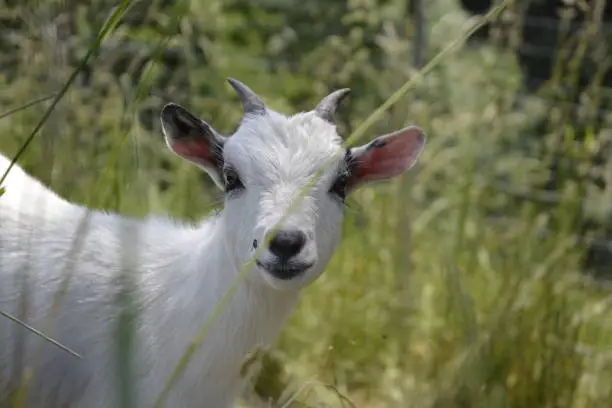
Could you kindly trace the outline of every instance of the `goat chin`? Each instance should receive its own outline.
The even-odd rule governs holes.
[[[116,347],[122,321],[121,293],[130,289],[134,297],[134,335],[129,356],[132,367],[133,389],[138,406],[151,407],[189,344],[197,335],[237,274],[220,238],[225,229],[222,215],[208,219],[196,227],[179,224],[158,216],[139,220],[95,211],[65,201],[15,165],[4,183],[6,190],[0,201],[0,310],[22,319],[82,356],[78,359],[7,319],[0,317],[0,387],[19,380],[26,367],[34,371],[27,391],[29,407],[68,406],[102,408],[117,406],[121,363]],[[245,280],[209,329],[203,343],[166,399],[166,407],[230,407],[240,393],[246,380],[239,372],[247,354],[274,341],[297,297]],[[0,172],[4,172],[11,161],[0,155]]]

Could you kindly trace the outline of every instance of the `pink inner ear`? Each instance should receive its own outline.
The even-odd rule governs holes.
[[[214,162],[213,154],[207,142],[203,139],[187,138],[176,140],[172,141],[172,148],[178,155],[195,161],[205,165],[208,165]]]
[[[394,177],[401,174],[414,165],[423,148],[425,141],[425,137],[422,131],[416,127],[409,127],[388,135],[379,137],[372,142],[358,157],[358,162],[355,175],[357,183],[386,179]]]

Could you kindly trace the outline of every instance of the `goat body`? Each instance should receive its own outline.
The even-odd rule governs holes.
[[[142,221],[90,210],[65,201],[26,174],[20,167],[13,166],[6,181],[7,190],[0,201],[0,309],[14,316],[23,316],[21,293],[25,293],[27,323],[41,330],[46,326],[46,316],[52,324],[47,334],[83,356],[79,359],[43,340],[7,319],[0,317],[0,379],[14,378],[22,366],[32,367],[35,375],[28,391],[31,407],[65,406],[70,403],[80,407],[110,407],[118,405],[115,393],[119,376],[115,364],[119,309],[117,305],[125,274],[132,280],[137,301],[134,357],[137,399],[144,406],[151,406],[186,348],[209,317],[220,299],[229,288],[237,272],[221,238],[225,228],[222,216],[208,219],[198,226],[181,225],[166,219],[151,218]],[[257,345],[270,343],[278,333],[297,296],[258,284],[242,284],[215,321],[201,348],[166,400],[170,407],[227,407],[239,392],[243,381],[239,374],[243,358]],[[4,172],[10,162],[3,155],[0,159],[0,171]],[[50,309],[59,293],[59,308],[55,311]],[[60,290],[67,279],[68,286],[62,297]]]
[[[421,129],[412,126],[380,137],[361,147],[344,149],[333,122],[333,112],[348,90],[337,90],[322,100],[315,110],[287,117],[265,107],[260,98],[243,83],[229,79],[242,101],[245,114],[240,126],[230,138],[224,136],[180,106],[171,103],[162,108],[161,121],[167,145],[173,152],[203,169],[226,194],[223,212],[195,226],[153,216],[141,220],[93,210],[64,200],[15,165],[5,181],[6,192],[0,198],[0,310],[21,319],[83,356],[79,359],[0,315],[0,387],[25,376],[24,366],[34,371],[26,392],[28,407],[62,407],[107,408],[119,405],[119,390],[126,378],[131,379],[136,407],[152,407],[184,352],[214,312],[218,304],[232,286],[243,264],[255,255],[255,263],[208,330],[206,338],[164,400],[169,407],[230,407],[246,384],[240,369],[247,354],[274,341],[299,297],[299,290],[315,280],[327,265],[339,241],[345,196],[366,182],[395,177],[414,165],[426,141]],[[301,189],[320,170],[324,170],[313,187],[285,219],[280,219]],[[10,162],[0,155],[0,170],[3,174]],[[133,327],[133,341],[126,340],[126,327]],[[130,364],[122,364],[121,358],[130,358]],[[271,241],[264,239],[273,232]],[[120,349],[118,339],[126,346]]]

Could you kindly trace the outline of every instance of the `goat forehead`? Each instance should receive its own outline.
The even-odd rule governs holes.
[[[291,117],[286,117],[272,111],[268,115],[248,119],[229,140],[224,149],[225,161],[245,173],[248,177],[262,181],[277,182],[281,181],[292,182],[301,182],[322,168],[332,170],[336,162],[342,158],[342,141],[335,131],[335,127],[317,117],[311,113],[298,114]]]

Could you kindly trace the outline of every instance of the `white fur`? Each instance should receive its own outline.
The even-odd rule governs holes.
[[[115,344],[118,309],[115,302],[123,269],[133,281],[139,305],[134,343],[135,382],[139,407],[150,407],[185,350],[231,285],[242,264],[253,255],[253,239],[263,240],[264,235],[278,221],[293,197],[312,175],[342,149],[334,127],[310,112],[287,117],[269,110],[266,116],[246,117],[238,130],[224,146],[225,161],[236,167],[247,187],[243,195],[227,200],[222,213],[194,226],[155,216],[139,220],[96,211],[65,201],[15,165],[4,184],[6,192],[0,199],[0,310],[20,317],[20,296],[25,280],[27,284],[27,322],[83,356],[77,359],[0,316],[0,383],[14,374],[17,343],[27,346],[22,362],[34,370],[35,375],[28,392],[30,407],[47,407],[72,401],[76,407],[107,408],[118,406]],[[330,198],[328,191],[335,165],[331,167],[285,223],[306,229],[311,239],[304,253],[316,261],[315,266],[302,276],[290,281],[278,281],[257,267],[253,268],[209,331],[205,340],[166,400],[166,407],[230,407],[245,384],[239,372],[245,356],[256,347],[273,343],[298,299],[299,289],[316,279],[328,263],[339,239],[343,206]],[[72,275],[51,326],[45,326],[45,318],[66,274]],[[4,172],[9,162],[0,155],[0,172]],[[83,221],[88,224],[84,235],[78,233]]]

